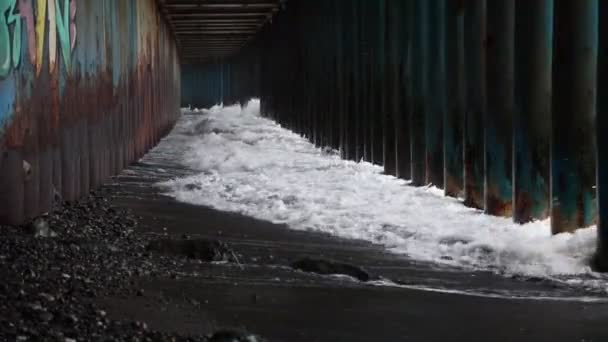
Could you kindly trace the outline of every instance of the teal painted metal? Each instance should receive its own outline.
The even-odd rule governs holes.
[[[374,111],[372,81],[371,41],[374,38],[371,27],[372,25],[370,16],[374,13],[369,8],[375,4],[372,2],[363,0],[359,2],[359,7],[361,16],[360,24],[359,39],[361,59],[360,61],[361,71],[361,76],[360,81],[362,86],[361,91],[361,114],[360,119],[361,139],[363,150],[362,158],[366,161],[372,162],[372,150],[371,123]]]
[[[365,90],[363,86],[364,75],[362,47],[361,40],[363,28],[362,21],[362,13],[361,2],[366,0],[353,0],[352,9],[353,7],[353,30],[354,48],[352,52],[354,61],[353,74],[355,101],[356,106],[353,111],[354,119],[354,128],[355,160],[359,161],[363,159],[365,155],[364,123],[365,103],[363,94]]]
[[[493,0],[488,2],[487,7],[486,67],[487,107],[485,114],[485,200],[485,210],[487,214],[510,217],[512,212],[512,150],[513,136],[512,121],[514,109],[514,64],[515,0]]]
[[[370,2],[372,5],[372,25],[370,29],[373,35],[370,39],[370,52],[372,64],[371,73],[371,88],[372,104],[370,108],[370,123],[371,158],[372,162],[378,165],[384,166],[384,130],[384,126],[387,120],[387,113],[384,80],[384,72],[386,65],[385,27],[386,23],[385,16],[385,0]]]
[[[386,91],[387,120],[384,127],[385,141],[384,145],[385,163],[385,172],[402,178],[409,177],[409,134],[405,122],[407,122],[407,114],[405,102],[404,75],[404,68],[405,64],[403,51],[407,51],[406,20],[404,20],[405,7],[403,2],[388,1],[386,5],[387,35],[387,46]],[[405,176],[404,170],[408,170]]]
[[[183,90],[181,96],[181,107],[208,108],[212,106],[223,102],[223,93],[224,88],[222,84],[223,74],[223,63],[215,63],[202,66],[196,65],[181,65],[181,72],[182,76],[181,81],[181,86]]]
[[[464,36],[464,3],[457,1],[449,1],[446,7],[446,79],[446,109],[443,122],[444,144],[444,187],[446,196],[459,197],[464,197],[464,143],[465,121],[465,69]]]
[[[428,63],[429,91],[427,109],[425,113],[425,135],[426,157],[426,183],[431,184],[439,188],[444,188],[443,120],[446,109],[446,58],[445,51],[446,0],[430,0],[429,3],[431,10],[430,22]]]
[[[553,0],[540,0],[536,1],[516,1],[516,66],[515,89],[516,108],[513,121],[514,127],[513,150],[513,217],[515,222],[523,223],[538,219],[544,219],[549,216],[550,206],[550,152],[552,115],[551,110],[553,42],[553,14],[554,4]]]
[[[77,199],[141,155],[170,128],[179,113],[179,62],[175,45],[154,1],[81,0],[1,0],[0,8],[0,128],[0,223],[20,223],[51,209],[54,191],[59,192],[65,200]]]
[[[486,59],[484,42],[486,35],[486,0],[471,0],[466,3],[465,16],[465,50],[467,83],[466,94],[465,139],[464,164],[464,174],[465,204],[473,208],[484,209],[484,123],[486,105],[485,66]]]
[[[553,33],[553,0],[523,1],[382,0],[378,2],[362,0],[290,0],[286,7],[241,54],[222,61],[225,73],[218,78],[210,76],[209,97],[214,97],[214,81],[229,84],[222,87],[224,103],[242,102],[250,96],[260,96],[264,115],[301,134],[320,146],[339,148],[344,158],[372,161],[384,166],[386,173],[412,180],[413,185],[444,185],[446,196],[464,196],[466,205],[507,217],[512,210],[516,223],[544,217],[548,210],[550,136],[553,131],[553,191],[559,200],[553,203],[554,232],[569,230],[593,221],[593,175],[588,172],[593,162],[593,116],[595,30],[598,22],[592,11],[598,0],[571,1],[558,0],[555,19],[557,30]],[[570,212],[563,214],[573,206],[577,215],[572,226]],[[552,86],[557,93],[551,114]],[[553,64],[553,55],[561,59]]]
[[[395,45],[393,53],[394,72],[392,85],[393,91],[394,112],[395,158],[396,176],[403,179],[411,179],[410,133],[409,129],[410,115],[409,107],[411,102],[410,89],[410,77],[407,66],[410,53],[410,36],[409,23],[411,19],[410,1],[389,1],[388,6],[389,14],[392,19],[389,31],[393,32],[393,36],[392,40]]]
[[[357,140],[356,136],[357,130],[356,122],[358,109],[357,82],[356,76],[357,72],[357,35],[356,26],[357,6],[347,0],[336,1],[335,13],[340,19],[340,25],[336,28],[339,33],[337,37],[341,42],[340,60],[342,61],[341,76],[340,75],[343,97],[338,101],[341,101],[342,115],[341,133],[342,146],[341,150],[343,158],[351,160],[357,160]]]
[[[410,114],[411,164],[411,176],[412,184],[418,186],[426,185],[426,157],[425,134],[425,117],[428,111],[429,104],[427,100],[429,79],[428,78],[429,60],[428,56],[429,18],[429,2],[426,0],[415,0],[414,11],[412,46],[412,59],[410,65],[412,77],[412,110]]]
[[[386,174],[396,175],[396,157],[395,153],[396,149],[395,142],[395,112],[394,102],[395,92],[393,79],[397,73],[394,55],[394,51],[396,48],[394,41],[395,30],[390,29],[391,22],[390,13],[391,7],[388,2],[385,0],[380,3],[380,14],[381,20],[379,36],[381,37],[384,47],[383,54],[379,56],[380,61],[379,82],[381,84],[380,99],[380,107],[382,115],[382,163]]]
[[[597,149],[596,153],[597,167],[597,197],[599,218],[598,221],[597,234],[598,240],[597,247],[597,251],[594,257],[594,266],[599,270],[604,272],[608,271],[608,175],[608,133],[608,97],[608,2],[599,1],[599,28],[598,65],[597,112],[596,129]]]
[[[556,233],[573,230],[594,224],[596,219],[595,162],[595,142],[594,127],[596,111],[597,64],[598,42],[598,0],[583,0],[577,1],[555,0],[555,29],[553,83],[553,105],[551,171],[551,196],[552,200],[551,219],[552,231]]]

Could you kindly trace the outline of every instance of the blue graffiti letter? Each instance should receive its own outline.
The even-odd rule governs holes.
[[[0,78],[6,77],[12,69],[12,66],[17,67],[19,66],[21,58],[21,18],[19,14],[15,12],[16,0],[0,0]],[[12,44],[11,43],[11,39],[9,25],[14,24]]]

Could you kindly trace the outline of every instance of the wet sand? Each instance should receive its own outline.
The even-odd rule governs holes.
[[[132,210],[139,219],[139,233],[181,239],[185,237],[218,239],[228,244],[238,256],[238,263],[212,263],[198,262],[182,263],[172,276],[135,278],[134,287],[141,289],[139,296],[102,297],[99,301],[113,319],[145,321],[151,329],[186,334],[207,334],[219,328],[238,328],[257,334],[271,341],[509,341],[608,341],[608,304],[563,300],[514,299],[509,296],[547,296],[564,298],[594,295],[579,290],[534,279],[512,279],[485,272],[471,272],[419,263],[387,253],[380,247],[366,242],[346,240],[316,233],[292,231],[282,226],[231,213],[180,203],[161,195],[151,185],[156,179],[143,180],[137,177],[118,177],[114,186],[114,205]],[[289,264],[305,256],[320,257],[362,266],[372,274],[404,284],[472,292],[478,295],[465,295],[368,284],[343,277],[321,276],[292,270]]]

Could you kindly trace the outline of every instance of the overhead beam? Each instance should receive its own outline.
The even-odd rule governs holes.
[[[227,11],[211,12],[202,12],[184,11],[182,12],[170,12],[166,15],[171,18],[180,17],[193,18],[191,17],[210,18],[241,18],[260,17],[264,18],[270,15],[269,12],[263,11],[235,11],[231,12]]]
[[[219,29],[215,30],[197,29],[187,28],[185,29],[176,29],[175,32],[177,34],[204,34],[209,35],[213,34],[218,35],[243,34],[253,34],[258,31],[247,29],[237,30],[233,30]]]
[[[159,7],[168,22],[175,37],[179,44],[180,55],[182,59],[190,58],[189,54],[196,54],[198,59],[203,54],[211,54],[215,56],[234,53],[247,44],[263,25],[267,23],[282,6],[285,0],[158,0]]]
[[[236,22],[230,23],[209,23],[193,22],[189,22],[183,23],[185,22],[174,21],[175,27],[190,27],[213,28],[231,28],[240,27],[255,28],[259,27],[260,23],[240,23]]]
[[[182,9],[186,8],[199,9],[263,9],[272,9],[278,6],[276,3],[263,3],[245,4],[236,2],[224,3],[191,3],[182,2],[178,3],[168,3],[164,6],[169,9],[173,8],[177,8]]]
[[[195,19],[172,19],[172,23],[195,23],[216,24],[244,23],[260,24],[260,20],[253,18],[197,18]]]

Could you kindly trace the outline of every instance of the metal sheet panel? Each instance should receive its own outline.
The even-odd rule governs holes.
[[[0,223],[19,223],[51,209],[54,192],[69,200],[77,199],[138,157],[155,143],[179,115],[179,62],[174,41],[157,8],[156,2],[151,0],[2,0],[0,4],[0,61],[0,136],[1,140],[0,189]],[[167,53],[156,53],[162,43]],[[131,154],[129,146],[140,145]]]

